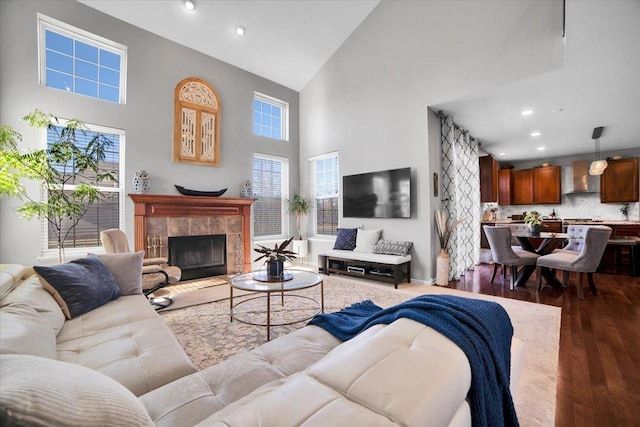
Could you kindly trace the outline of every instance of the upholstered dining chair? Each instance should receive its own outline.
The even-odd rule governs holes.
[[[156,310],[167,307],[173,303],[172,299],[166,296],[158,297],[150,297],[150,295],[161,288],[178,283],[181,277],[181,269],[176,266],[169,266],[165,257],[143,258],[142,279],[142,284],[143,294],[148,297],[149,301]],[[126,236],[120,229],[109,229],[100,232],[100,238],[106,253],[127,253],[131,252]]]
[[[523,250],[514,250],[512,246],[512,233],[510,228],[506,226],[491,226],[485,225],[483,228],[489,244],[494,262],[502,266],[502,272],[503,286],[505,279],[505,267],[510,266],[510,290],[514,290],[516,280],[518,273],[518,267],[522,266],[534,269],[539,255],[534,253]],[[494,272],[493,276],[495,276],[496,267],[494,263]],[[492,277],[492,284],[494,278]]]
[[[515,237],[513,237],[513,234],[518,233],[530,232],[528,226],[524,224],[517,223],[515,224],[509,224],[508,226],[511,230],[512,234],[511,245],[512,249],[517,252],[524,250]],[[493,283],[497,272],[498,266],[502,267],[501,268],[502,274],[502,279],[504,283],[506,271],[502,265],[494,260],[493,261],[493,270],[492,275],[490,283]]]
[[[541,271],[543,267],[549,268],[553,271],[558,269],[563,271],[565,286],[568,285],[568,274],[573,271],[578,273],[576,281],[578,299],[584,300],[583,286],[582,282],[584,273],[587,274],[589,286],[593,295],[597,295],[597,292],[593,276],[600,262],[612,231],[611,227],[601,226],[587,226],[582,241],[576,244],[576,248],[581,245],[580,253],[566,248],[555,250],[550,254],[538,258],[536,266],[537,278],[537,291],[540,292],[542,288]],[[581,239],[574,239],[577,241]]]

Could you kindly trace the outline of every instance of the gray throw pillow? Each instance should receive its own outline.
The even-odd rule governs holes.
[[[34,269],[40,278],[42,286],[50,292],[52,287],[63,301],[57,300],[68,318],[74,318],[92,310],[120,296],[120,290],[113,276],[103,262],[95,256],[73,260],[68,263],[51,266],[34,266]],[[55,292],[51,294],[56,298]]]
[[[0,390],[0,425],[15,426],[154,426],[153,422],[141,402],[125,387],[113,379],[91,369],[78,365],[34,356],[3,354],[0,358],[0,376],[2,383]]]
[[[121,295],[138,295],[142,294],[142,268],[144,255],[144,251],[139,251],[134,253],[122,253],[100,254],[96,255],[107,267],[113,276],[119,287]]]
[[[401,256],[406,256],[413,243],[404,241],[398,241],[380,240],[374,249],[373,253],[378,254],[385,254]]]

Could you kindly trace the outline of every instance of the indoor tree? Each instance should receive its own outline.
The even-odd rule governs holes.
[[[102,193],[92,184],[109,180],[117,183],[116,172],[102,169],[106,151],[114,144],[102,134],[97,134],[85,144],[79,144],[76,136],[78,132],[84,133],[86,128],[80,120],[68,120],[63,127],[55,116],[36,110],[22,118],[34,129],[46,129],[49,134],[47,149],[21,150],[18,145],[22,140],[22,136],[6,124],[0,127],[0,195],[15,197],[25,202],[15,210],[21,218],[45,218],[56,239],[59,262],[64,261],[64,244],[67,238],[92,204],[102,198]],[[43,192],[42,200],[38,197],[30,194],[22,183],[24,179],[40,182]]]
[[[287,199],[288,211],[289,214],[295,215],[296,219],[296,225],[298,237],[297,240],[302,240],[301,227],[301,220],[303,216],[308,214],[311,208],[310,201],[299,194],[294,192],[293,196]]]

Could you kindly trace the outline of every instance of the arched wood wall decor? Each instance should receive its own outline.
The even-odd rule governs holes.
[[[207,82],[198,78],[191,77],[180,81],[175,89],[174,104],[174,127],[173,150],[173,162],[212,166],[219,166],[220,160],[221,106],[216,90]]]

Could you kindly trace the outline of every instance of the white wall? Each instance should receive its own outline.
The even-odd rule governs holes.
[[[289,158],[291,188],[298,189],[298,123],[298,93],[282,86],[125,23],[74,1],[4,1],[0,1],[0,123],[10,125],[24,135],[24,147],[37,147],[37,137],[19,119],[35,108],[66,118],[78,118],[86,122],[124,129],[126,133],[126,163],[124,179],[127,194],[132,191],[131,178],[137,169],[146,169],[151,177],[151,194],[178,194],[173,185],[178,184],[190,188],[204,190],[229,189],[224,196],[239,197],[241,180],[251,179],[253,152],[267,153]],[[37,12],[125,45],[128,49],[127,105],[120,105],[44,87],[38,84],[37,63]],[[220,97],[222,110],[221,164],[219,168],[172,163],[173,107],[174,90],[177,83],[187,77],[199,77],[214,85]],[[32,266],[40,255],[40,221],[19,221],[12,209],[18,204],[16,200],[3,198],[0,207],[0,263],[14,262]],[[290,102],[290,142],[280,142],[252,135],[252,103],[254,90]],[[133,234],[133,203],[126,197],[126,231],[131,241]],[[38,186],[31,186],[36,195]]]
[[[428,114],[427,106],[563,66],[562,17],[562,2],[510,1],[464,1],[448,2],[382,1],[372,12],[302,91],[300,95],[300,142],[301,189],[308,188],[308,157],[336,150],[340,153],[340,175],[411,166],[413,172],[412,191],[412,219],[368,219],[340,218],[340,226],[363,225],[367,228],[383,228],[385,239],[414,241],[412,277],[429,282],[435,275],[435,250],[432,225],[433,210],[439,206],[432,194],[432,172],[439,172],[439,125],[434,114]],[[312,244],[312,260],[318,254]]]

